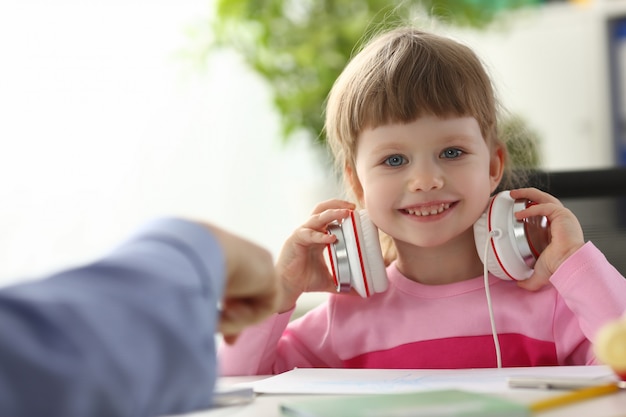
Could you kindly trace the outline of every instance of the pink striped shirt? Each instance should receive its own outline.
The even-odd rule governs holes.
[[[388,267],[389,289],[366,300],[358,296],[331,295],[328,300],[300,318],[290,322],[291,313],[277,314],[260,324],[245,331],[234,346],[221,346],[219,354],[221,374],[229,375],[277,374],[297,367],[370,368],[475,368],[496,366],[496,356],[485,293],[483,276],[447,285],[425,285],[409,280],[393,264]],[[590,342],[601,325],[618,317],[626,311],[626,281],[593,244],[588,243],[566,261],[551,278],[551,284],[536,292],[521,289],[514,283],[489,276],[489,282],[495,319],[502,355],[503,366],[579,365],[596,363]]]

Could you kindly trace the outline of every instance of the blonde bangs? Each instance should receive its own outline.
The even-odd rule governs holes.
[[[478,58],[468,47],[446,38],[412,29],[399,29],[381,36],[366,46],[348,65],[333,87],[328,100],[326,111],[326,127],[328,142],[340,168],[346,164],[353,164],[357,137],[365,129],[392,123],[408,123],[428,114],[440,117],[470,116],[476,118],[486,141],[491,144],[496,138],[496,105],[493,88],[484,67]]]

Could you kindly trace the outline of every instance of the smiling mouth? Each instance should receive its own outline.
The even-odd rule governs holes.
[[[450,208],[451,204],[449,203],[441,203],[441,204],[417,208],[403,209],[403,211],[408,214],[420,217],[430,216],[440,214],[446,210]]]

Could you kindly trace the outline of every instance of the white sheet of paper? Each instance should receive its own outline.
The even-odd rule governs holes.
[[[534,367],[491,369],[415,370],[380,369],[324,369],[320,368],[298,369],[250,383],[255,392],[269,394],[360,394],[393,393],[423,391],[439,389],[459,389],[477,392],[503,392],[511,389],[507,382],[509,377],[520,376],[571,378],[609,379],[614,378],[613,372],[606,366],[556,366],[554,367]]]

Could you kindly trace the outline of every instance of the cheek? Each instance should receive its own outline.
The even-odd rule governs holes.
[[[485,190],[489,191],[493,184],[487,164],[482,164],[477,164],[467,169],[462,169],[454,172],[454,182],[461,185],[464,189],[467,189],[481,192]]]
[[[473,180],[465,185],[466,189],[471,191],[471,196],[468,196],[468,199],[471,203],[473,212],[477,219],[478,219],[488,205],[492,191],[491,183],[488,177],[480,177]]]
[[[397,181],[391,181],[378,177],[376,178],[364,178],[362,182],[363,192],[363,198],[365,206],[370,209],[375,210],[375,206],[380,208],[392,206],[398,195],[401,194],[398,189],[402,187]]]

